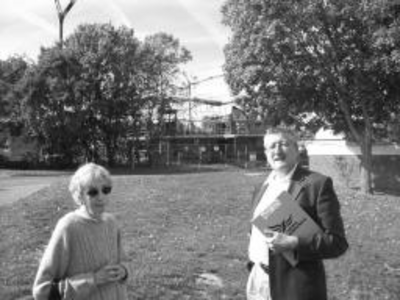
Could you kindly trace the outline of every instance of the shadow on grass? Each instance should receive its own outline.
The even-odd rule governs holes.
[[[135,169],[125,168],[110,168],[112,175],[155,175],[178,174],[176,175],[183,174],[181,175],[196,173],[211,173],[228,171],[237,170],[241,170],[241,168],[235,166],[229,165],[183,165],[179,166],[175,166],[147,167],[136,167]]]
[[[374,194],[379,195],[388,195],[393,196],[400,197],[400,190],[390,189],[375,189],[374,192]]]
[[[133,169],[126,167],[107,167],[111,171],[112,175],[153,175],[176,174],[206,173],[211,172],[219,172],[237,170],[241,170],[243,169],[237,166],[224,164],[202,165],[192,164],[194,165],[183,165],[161,166],[138,166]],[[71,175],[76,169],[65,169],[57,171],[53,170],[14,170],[8,169],[3,171],[7,173],[7,177],[50,177]]]
[[[107,167],[110,171],[112,175],[164,175],[173,174],[177,175],[181,174],[206,173],[224,172],[228,171],[232,172],[245,170],[251,172],[261,172],[265,173],[266,169],[265,167],[253,167],[245,168],[245,167],[232,164],[210,164],[206,165],[196,164],[181,164],[183,165],[159,166],[137,166],[133,169],[128,167]],[[35,170],[24,170],[0,169],[0,173],[4,173],[8,177],[16,178],[21,177],[53,177],[70,176],[77,168],[73,169],[53,170],[54,169],[46,170],[41,169]]]
[[[35,174],[17,174],[10,176],[13,178],[23,177],[34,178],[36,177],[39,178],[47,177],[52,178],[56,177],[67,176],[71,175],[74,171],[71,170],[71,172],[65,173],[47,174],[39,174],[41,173]]]
[[[375,188],[377,187],[373,188],[372,195],[381,196],[385,195],[390,196],[400,197],[400,189],[390,188]],[[360,187],[349,187],[349,190],[351,190],[357,193],[362,191]]]
[[[373,195],[381,196],[386,195],[391,196],[400,197],[400,190],[397,190],[393,188],[374,188],[373,191]],[[361,190],[360,187],[349,187],[349,191],[350,190],[357,193],[362,191]]]
[[[50,177],[61,176],[70,175],[74,170],[75,169],[67,170],[61,170],[57,171],[53,170],[24,170],[4,169],[0,169],[0,174],[3,174],[3,177],[15,178],[20,177]]]

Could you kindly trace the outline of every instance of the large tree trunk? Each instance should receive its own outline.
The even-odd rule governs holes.
[[[366,134],[360,146],[361,148],[361,157],[360,180],[360,187],[362,192],[367,194],[371,194],[373,193],[371,176],[372,170],[373,172],[372,165],[372,140],[368,134]]]

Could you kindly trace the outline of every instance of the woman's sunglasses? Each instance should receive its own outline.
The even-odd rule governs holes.
[[[96,188],[90,188],[87,192],[86,194],[91,197],[95,197],[100,194],[100,190]],[[101,188],[101,192],[105,195],[107,195],[111,192],[112,188],[107,186]]]

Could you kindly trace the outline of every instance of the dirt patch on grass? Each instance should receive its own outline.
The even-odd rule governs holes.
[[[28,196],[46,187],[47,187],[60,178],[69,175],[69,173],[57,171],[48,171],[18,170],[0,170],[0,206],[8,205],[13,203],[18,200]]]

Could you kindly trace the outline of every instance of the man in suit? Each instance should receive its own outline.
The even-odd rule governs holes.
[[[272,170],[268,177],[255,191],[253,198],[253,208],[251,218],[255,219],[281,192],[286,191],[322,229],[320,233],[305,238],[279,233],[275,233],[267,238],[260,230],[253,225],[251,229],[249,248],[249,267],[250,273],[247,285],[247,294],[248,300],[256,299],[273,300],[327,300],[327,292],[325,272],[322,260],[340,256],[347,250],[348,245],[340,212],[340,205],[333,187],[331,178],[304,168],[299,163],[299,152],[297,140],[293,133],[284,129],[274,129],[267,132],[264,138],[265,155]],[[292,251],[298,263],[294,267],[281,255],[285,251]]]

